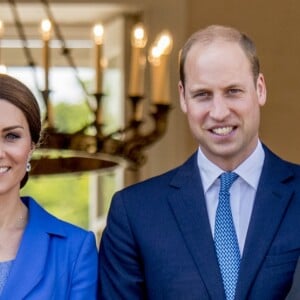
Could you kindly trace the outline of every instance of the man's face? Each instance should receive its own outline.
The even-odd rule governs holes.
[[[215,41],[208,45],[194,44],[188,53],[185,64],[185,87],[179,82],[180,103],[183,111],[187,116],[191,130],[199,143],[202,150],[206,157],[225,170],[230,170],[236,167],[251,154],[257,145],[260,116],[260,107],[266,102],[266,90],[263,75],[260,74],[255,85],[250,63],[244,52],[237,43],[222,41]]]

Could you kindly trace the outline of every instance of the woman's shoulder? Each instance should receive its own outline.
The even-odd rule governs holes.
[[[36,200],[31,197],[22,197],[22,200],[28,208],[29,214],[29,226],[34,227],[52,234],[77,238],[85,238],[90,235],[94,235],[93,233],[81,227],[59,218],[49,212],[39,204]]]

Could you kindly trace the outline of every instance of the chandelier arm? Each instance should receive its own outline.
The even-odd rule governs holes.
[[[19,16],[17,9],[16,4],[14,0],[8,0],[14,18],[15,26],[16,26],[19,37],[22,42],[22,46],[24,51],[25,57],[28,65],[31,69],[33,73],[34,83],[37,89],[41,95],[43,97],[42,92],[39,86],[36,71],[36,65],[29,47],[28,46],[28,41],[25,32],[24,27]]]
[[[78,82],[87,98],[86,99],[87,104],[89,108],[93,113],[94,111],[93,107],[90,101],[91,95],[87,90],[84,84],[79,75],[78,69],[71,54],[71,49],[66,46],[66,42],[60,29],[58,25],[50,8],[49,3],[47,0],[40,0],[43,5],[47,15],[53,26],[54,31],[57,38],[60,42],[61,44],[62,54],[66,59],[69,65],[72,69]]]
[[[111,138],[116,135],[120,135],[125,134],[133,130],[135,128],[131,125],[133,124],[129,124],[129,125],[123,128],[121,128],[107,135],[105,138]]]
[[[130,101],[132,108],[132,117],[128,125],[123,128],[121,128],[107,135],[102,139],[104,140],[109,139],[116,135],[123,135],[129,133],[130,131],[134,131],[134,133],[138,132],[140,125],[144,122],[140,119],[142,118],[140,109],[138,108],[141,108],[141,100],[144,98],[141,96],[129,96]]]
[[[107,152],[114,155],[118,155],[131,162],[131,167],[138,168],[146,163],[146,157],[144,153],[144,150],[159,140],[165,133],[167,129],[167,119],[171,106],[167,104],[155,104],[155,111],[151,115],[154,122],[154,128],[147,133],[140,133],[140,126],[143,122],[133,122],[129,129],[134,130],[134,134],[130,137],[123,140],[110,140],[104,141],[111,147],[103,147],[104,150],[108,150]]]

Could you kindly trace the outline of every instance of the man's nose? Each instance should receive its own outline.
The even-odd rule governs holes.
[[[219,95],[215,95],[213,99],[212,99],[210,111],[210,117],[218,121],[221,121],[225,119],[229,116],[230,112],[227,101],[223,97]]]

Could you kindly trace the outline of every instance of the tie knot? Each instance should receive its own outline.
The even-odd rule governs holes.
[[[232,172],[225,172],[220,175],[221,184],[221,191],[228,192],[230,188],[233,183],[238,177],[238,175],[236,173]]]

